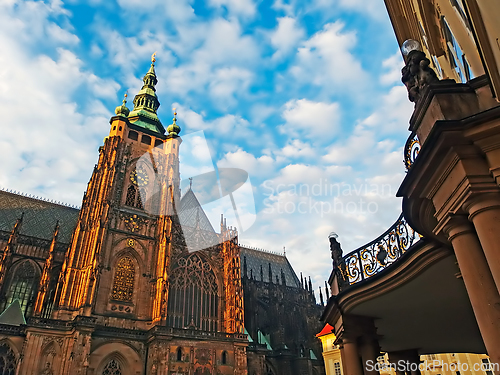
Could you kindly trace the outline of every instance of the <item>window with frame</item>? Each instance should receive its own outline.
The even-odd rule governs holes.
[[[180,258],[174,263],[170,283],[167,320],[169,326],[178,328],[195,327],[200,330],[207,331],[217,331],[218,327],[218,289],[216,277],[209,263],[205,261],[197,254],[193,254],[189,256]]]
[[[334,365],[334,374],[337,375],[342,375],[340,362],[335,362]]]
[[[34,299],[35,299],[40,279],[40,273],[32,262],[26,260],[23,261],[13,268],[12,273],[6,294],[5,293],[6,298],[0,308],[1,311],[8,307],[14,300],[18,299],[20,303],[21,309],[25,316],[30,315],[33,308]]]
[[[128,138],[136,141],[138,140],[138,133],[134,131],[130,130],[128,134]]]
[[[447,51],[449,60],[452,67],[457,73],[462,83],[466,83],[468,79],[466,70],[463,65],[463,63],[465,56],[462,51],[460,47],[458,42],[454,36],[444,16],[441,16],[441,25],[444,36],[446,43]],[[469,71],[470,74],[470,68]]]
[[[483,358],[482,361],[482,368],[486,375],[493,375],[493,373],[491,363],[489,359],[487,358]]]
[[[106,365],[103,370],[102,373],[102,375],[122,375],[121,367],[119,363],[119,362],[114,359],[111,359]]]
[[[0,375],[15,375],[17,364],[17,359],[15,354],[10,346],[6,342],[0,343]]]
[[[143,205],[141,196],[145,195],[145,193],[144,189],[140,189],[136,188],[137,187],[132,184],[128,187],[126,196],[125,205],[126,205],[130,207],[135,207],[141,209],[143,209]]]
[[[465,7],[463,1],[464,0],[450,0],[450,1],[452,5],[456,9],[465,25],[469,30],[471,30],[471,26],[466,14]]]
[[[115,273],[111,298],[117,301],[132,302],[133,298],[135,275],[135,263],[132,257],[127,254],[119,259],[116,265],[115,269]]]

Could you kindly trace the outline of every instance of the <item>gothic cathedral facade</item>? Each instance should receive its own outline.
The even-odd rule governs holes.
[[[167,375],[247,374],[247,337],[244,333],[243,297],[237,232],[221,224],[221,233],[206,233],[197,223],[196,240],[203,240],[205,235],[218,237],[202,250],[190,253],[177,213],[184,203],[180,193],[179,161],[180,131],[175,118],[166,131],[156,114],[159,104],[155,90],[157,80],[153,63],[143,80],[145,84],[134,99],[134,108],[131,112],[124,103],[110,120],[110,132],[99,152],[99,159],[92,174],[79,211],[66,207],[55,207],[38,202],[25,202],[21,209],[16,198],[5,193],[10,205],[3,215],[18,215],[8,236],[0,238],[4,250],[0,262],[0,326],[0,375],[6,375]],[[68,225],[76,214],[76,228]],[[30,235],[19,235],[23,226]],[[55,226],[48,218],[58,217]]]

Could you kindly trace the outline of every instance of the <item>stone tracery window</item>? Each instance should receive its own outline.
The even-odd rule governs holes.
[[[19,300],[21,308],[25,316],[30,314],[33,307],[33,303],[39,282],[40,277],[40,273],[31,262],[26,260],[15,267],[11,276],[9,285],[6,293],[4,302],[0,307],[1,311],[8,307],[15,299]]]
[[[174,263],[173,271],[170,280],[170,287],[168,305],[168,314],[167,319],[170,326],[178,328],[194,328],[207,331],[217,331],[218,319],[218,288],[215,275],[209,263],[205,261],[197,254],[193,254],[187,257],[180,258]]]
[[[4,343],[0,344],[0,375],[14,375],[16,370],[17,360],[15,354],[11,348],[8,344],[4,342]]]
[[[134,185],[130,185],[127,190],[125,205],[126,205],[130,207],[135,207],[141,209],[143,209],[142,197],[145,197],[145,190],[141,188],[140,190],[135,187]]]
[[[126,200],[125,204],[128,206],[134,207],[135,206],[136,190],[135,186],[131,185],[130,185],[127,190]]]
[[[135,264],[133,259],[130,255],[126,255],[119,259],[116,265],[111,298],[114,300],[128,302],[132,302],[134,289],[135,273]]]
[[[102,372],[102,375],[122,375],[121,367],[120,366],[119,362],[114,359],[111,359],[104,368]]]

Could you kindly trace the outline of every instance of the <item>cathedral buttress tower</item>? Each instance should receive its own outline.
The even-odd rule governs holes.
[[[84,196],[76,228],[73,234],[60,277],[60,282],[56,293],[54,317],[69,319],[77,315],[98,316],[105,324],[149,328],[151,323],[165,322],[168,297],[168,273],[173,231],[176,224],[175,203],[180,197],[179,161],[178,156],[181,140],[175,114],[172,124],[165,130],[156,113],[159,106],[155,87],[157,83],[153,57],[151,66],[143,79],[144,85],[134,99],[134,108],[131,112],[126,106],[126,100],[115,110],[116,114],[110,121],[111,127],[109,135],[100,149],[99,161],[95,167]]]

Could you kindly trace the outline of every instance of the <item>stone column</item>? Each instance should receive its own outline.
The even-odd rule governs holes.
[[[482,248],[498,291],[500,291],[500,194],[496,193],[490,193],[488,194],[482,194],[472,199],[464,204],[464,208],[469,214],[469,218],[474,224]]]
[[[343,375],[363,375],[363,370],[359,351],[356,338],[352,337],[343,337],[341,347],[341,356],[343,371]]]
[[[470,222],[464,217],[454,217],[444,229],[448,235],[453,247],[473,310],[485,345],[492,363],[500,363],[500,296],[489,268],[479,240]],[[500,232],[500,226],[496,230]]]
[[[371,336],[365,336],[361,338],[360,353],[361,353],[363,370],[365,375],[377,375],[380,373],[375,369],[374,368],[377,363],[377,359],[380,355],[380,347],[378,342],[377,337]],[[373,371],[368,369],[373,367]],[[371,366],[367,366],[368,363]]]

